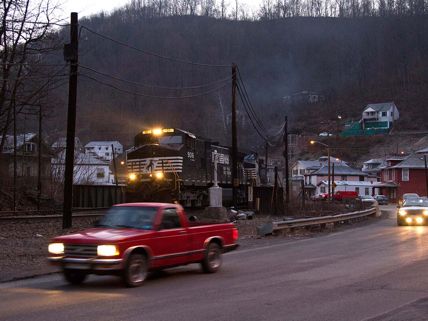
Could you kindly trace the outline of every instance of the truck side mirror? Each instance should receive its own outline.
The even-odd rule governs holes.
[[[191,222],[195,222],[198,221],[198,217],[193,215],[189,217],[189,221]]]

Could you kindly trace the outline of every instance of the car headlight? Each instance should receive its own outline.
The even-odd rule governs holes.
[[[400,209],[399,210],[399,215],[402,216],[406,216],[407,214],[406,210],[402,208]]]
[[[117,247],[114,245],[98,245],[97,248],[97,255],[100,256],[114,256],[119,255],[119,251]]]
[[[52,254],[63,254],[64,252],[64,244],[62,243],[50,243],[48,246],[48,252]]]

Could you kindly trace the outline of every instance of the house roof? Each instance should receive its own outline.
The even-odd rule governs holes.
[[[335,182],[336,186],[374,186],[376,182],[375,183],[367,181],[341,181],[343,180],[336,181],[335,179],[334,184]],[[318,186],[322,184],[327,185],[328,185],[328,181],[324,181],[324,180],[320,182],[319,181]]]
[[[365,162],[363,163],[366,164],[382,164],[384,161],[381,159],[371,159]]]
[[[428,153],[428,147],[425,148],[417,151],[415,152],[419,154],[424,154]]]
[[[377,112],[383,112],[388,111],[392,108],[396,107],[394,102],[386,102],[384,103],[368,104],[364,110],[364,111],[370,108]]]
[[[16,136],[16,145],[18,149],[23,146],[24,143],[30,141],[35,137],[38,136],[34,133],[26,133],[24,134],[20,134]],[[3,153],[12,153],[14,148],[14,136],[12,135],[6,135],[5,144],[3,149]],[[0,136],[0,141],[2,137],[3,136]]]
[[[66,137],[60,137],[50,146],[53,148],[66,148]],[[75,137],[75,145],[76,147],[81,144],[80,139],[77,137]]]
[[[102,165],[109,166],[110,161],[103,160],[90,153],[86,153],[76,152],[75,155],[75,166],[84,165]],[[54,164],[61,165],[65,165],[65,163],[66,151],[64,150],[58,153],[56,158],[52,160],[53,165]]]
[[[340,165],[336,166],[335,164],[334,170],[334,174],[337,175],[359,176],[367,176],[367,173],[362,172],[361,170],[352,168],[352,167]],[[322,167],[310,174],[310,175],[314,175],[323,176],[328,175],[328,166],[322,166]],[[330,174],[332,174],[333,170],[331,165],[331,170]]]
[[[416,168],[414,169],[421,168],[425,168],[425,166],[424,157],[420,155],[416,154],[412,154],[402,161],[394,166],[390,167],[393,168]]]
[[[112,145],[118,146],[119,144],[122,148],[122,144],[118,141],[91,141],[85,145],[85,148],[91,147],[106,146],[110,147]]]
[[[321,163],[319,161],[309,160],[299,160],[298,163],[300,165],[303,167],[307,168],[314,167],[319,166],[317,167],[321,166]]]

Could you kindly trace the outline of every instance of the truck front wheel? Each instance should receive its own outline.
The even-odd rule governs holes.
[[[125,268],[123,272],[122,279],[126,286],[131,287],[137,287],[142,285],[146,278],[148,273],[148,262],[146,256],[142,254],[136,253],[135,254],[131,254],[128,260]]]
[[[217,243],[216,243],[211,242],[208,246],[206,250],[204,259],[201,263],[202,269],[205,273],[213,273],[217,272],[220,268],[222,264],[222,251],[220,247]]]
[[[87,274],[83,271],[72,269],[64,269],[63,273],[66,281],[71,284],[76,285],[83,283],[87,277]]]

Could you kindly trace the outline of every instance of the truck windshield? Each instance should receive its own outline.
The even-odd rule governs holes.
[[[428,200],[423,198],[408,198],[410,199],[406,199],[403,204],[403,207],[411,207],[409,206],[415,207],[413,206],[420,207],[428,207]]]
[[[158,209],[159,208],[154,207],[120,206],[109,208],[106,214],[99,222],[97,226],[116,228],[134,228],[138,229],[151,230],[153,226],[153,221]]]

